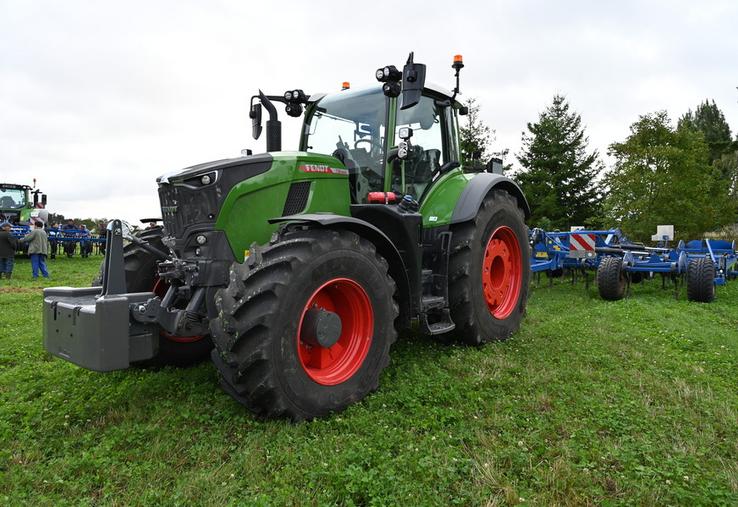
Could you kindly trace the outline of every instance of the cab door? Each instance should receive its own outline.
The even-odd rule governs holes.
[[[447,100],[441,100],[425,94],[418,104],[406,110],[397,110],[394,132],[397,141],[400,128],[410,127],[413,133],[410,141],[412,148],[407,160],[393,162],[390,190],[402,195],[410,195],[420,202],[435,180],[440,176],[441,168],[450,162],[458,161],[458,151],[454,133],[452,112]]]

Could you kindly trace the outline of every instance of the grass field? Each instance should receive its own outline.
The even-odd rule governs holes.
[[[167,505],[334,505],[677,504],[738,504],[738,281],[718,291],[718,301],[709,305],[693,304],[661,290],[659,282],[635,287],[631,299],[613,303],[601,302],[594,289],[562,283],[533,289],[522,330],[509,341],[477,349],[445,345],[426,338],[409,336],[398,341],[378,392],[330,419],[298,424],[256,421],[220,390],[210,363],[186,370],[132,370],[108,374],[91,373],[46,355],[41,344],[41,287],[31,281],[28,261],[17,260],[15,279],[0,285],[0,504]],[[52,285],[86,285],[98,269],[99,258],[51,261]]]

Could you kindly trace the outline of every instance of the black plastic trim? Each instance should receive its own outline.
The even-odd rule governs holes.
[[[326,227],[340,228],[351,231],[369,240],[375,245],[377,252],[387,260],[390,274],[397,284],[400,304],[400,326],[405,328],[410,326],[411,310],[408,303],[411,299],[411,287],[405,263],[397,248],[385,233],[369,222],[356,218],[328,213],[323,214],[300,214],[270,219],[268,223],[301,224],[314,224]]]
[[[477,214],[482,201],[493,188],[501,188],[505,190],[515,197],[521,207],[524,211],[526,220],[530,217],[530,208],[526,199],[520,187],[511,179],[501,175],[492,173],[479,173],[471,179],[459,198],[453,212],[451,220],[451,224],[463,222],[473,219]]]

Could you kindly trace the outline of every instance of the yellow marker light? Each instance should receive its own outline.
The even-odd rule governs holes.
[[[350,82],[346,81],[345,80],[342,84],[342,91],[350,89]]]

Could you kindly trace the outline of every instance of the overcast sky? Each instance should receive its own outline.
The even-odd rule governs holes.
[[[30,184],[33,177],[48,195],[50,210],[76,217],[121,217],[133,221],[145,216],[159,216],[155,178],[162,173],[209,160],[237,156],[243,147],[263,151],[263,140],[251,140],[248,99],[259,87],[272,94],[299,87],[309,92],[338,90],[345,79],[355,87],[374,83],[374,69],[387,64],[401,65],[413,49],[419,62],[428,64],[428,80],[452,88],[452,55],[463,53],[462,93],[478,98],[484,121],[498,132],[494,148],[519,151],[521,133],[558,92],[565,94],[586,125],[592,146],[604,153],[611,142],[624,139],[638,115],[665,108],[674,119],[706,98],[715,99],[734,131],[738,128],[738,4],[735,0],[691,2],[493,1],[315,2],[284,0],[273,2],[224,1],[66,1],[0,0],[0,181]],[[297,148],[296,129],[290,128],[282,145],[287,149]]]

